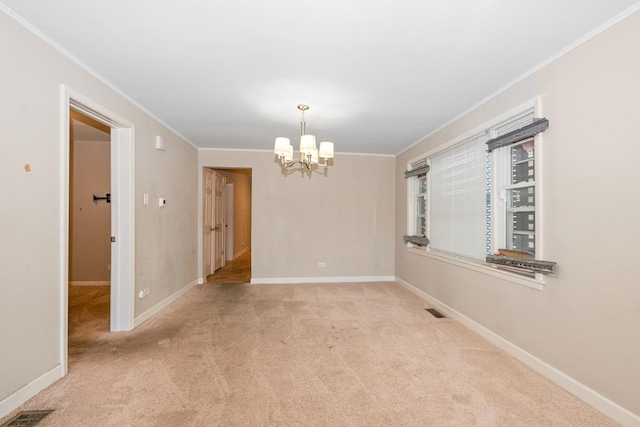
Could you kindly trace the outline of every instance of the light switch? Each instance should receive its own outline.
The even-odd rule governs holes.
[[[163,207],[166,206],[166,201],[163,197],[159,197],[158,202],[159,200],[159,207]]]
[[[144,194],[143,192],[143,203],[144,205],[148,205],[149,203],[149,195],[146,191]]]

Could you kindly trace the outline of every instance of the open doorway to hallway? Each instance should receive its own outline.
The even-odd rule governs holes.
[[[73,130],[73,117],[85,120],[89,118],[103,130],[109,129],[109,186],[104,195],[97,194],[98,200],[94,200],[92,192],[90,201],[106,203],[110,197],[110,236],[106,239],[110,248],[110,258],[107,264],[109,275],[108,297],[103,299],[108,302],[108,308],[99,308],[107,314],[100,319],[109,323],[108,331],[128,331],[134,328],[133,286],[134,282],[134,222],[133,197],[134,191],[133,180],[135,169],[134,163],[133,124],[97,103],[63,85],[62,110],[62,117],[65,124],[60,141],[63,190],[63,201],[60,214],[60,232],[63,237],[60,241],[60,266],[59,287],[62,298],[58,301],[60,318],[59,350],[63,377],[68,373],[69,353],[73,354],[71,334],[77,332],[69,324],[74,321],[76,313],[76,301],[70,298],[70,282],[74,280],[70,272],[75,261],[70,259],[73,255],[72,251],[71,210],[75,210],[72,199],[74,181],[72,167],[74,153],[71,146],[74,139]],[[80,337],[76,342],[82,346],[84,338]],[[95,303],[99,298],[89,297]],[[87,314],[83,306],[81,313]],[[79,165],[77,157],[74,165]],[[94,314],[96,310],[88,310]]]
[[[251,275],[251,249],[252,173],[251,169],[237,168],[205,168],[203,175],[204,179],[203,192],[203,254],[204,276],[207,282],[214,283],[245,283],[250,281]]]
[[[110,326],[111,258],[111,128],[75,110],[69,110],[69,205],[68,310],[68,330],[70,355],[73,356],[74,343],[78,340],[78,333],[87,328],[109,332]]]

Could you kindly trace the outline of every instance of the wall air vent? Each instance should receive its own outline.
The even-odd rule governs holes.
[[[23,411],[19,413],[8,421],[0,426],[1,427],[29,427],[34,426],[51,413],[54,411],[52,410],[36,410],[34,411]]]
[[[445,316],[437,310],[433,308],[426,308],[425,310],[437,318],[445,318]]]

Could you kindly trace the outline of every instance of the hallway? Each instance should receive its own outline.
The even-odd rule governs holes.
[[[251,278],[251,249],[249,249],[233,260],[226,262],[225,266],[216,271],[215,273],[207,277],[206,283],[223,284],[234,284],[249,283]]]

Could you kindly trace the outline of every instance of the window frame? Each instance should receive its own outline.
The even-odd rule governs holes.
[[[405,173],[407,180],[407,194],[408,204],[407,219],[408,223],[407,228],[407,235],[404,236],[404,240],[407,245],[412,247],[425,248],[428,246],[428,221],[426,208],[428,201],[426,190],[428,184],[427,179],[429,167],[425,158],[419,158],[409,164]],[[418,198],[423,198],[424,218],[424,233],[419,230],[418,221],[419,214],[418,209],[419,203]],[[424,187],[421,187],[420,181],[424,176]],[[424,192],[420,192],[421,188],[424,188]]]
[[[491,253],[497,253],[498,249],[510,249],[510,231],[509,210],[511,209],[508,194],[510,190],[529,187],[534,187],[534,256],[538,247],[537,236],[539,211],[538,210],[539,194],[537,189],[539,173],[537,166],[539,158],[537,137],[533,136],[514,143],[503,146],[493,150],[491,156]],[[512,172],[511,153],[513,148],[522,145],[528,141],[533,141],[534,147],[534,154],[532,159],[534,168],[533,180],[514,184],[511,182]],[[514,129],[520,128],[527,124],[510,127],[504,132],[498,133],[500,125],[503,125],[504,121],[511,120],[517,123],[525,118],[537,118],[535,106],[530,106],[514,116],[495,124],[491,129],[492,138],[505,134]]]
[[[503,270],[484,262],[450,253],[432,250],[429,246],[420,246],[407,242],[406,250],[412,253],[480,272],[541,291],[545,282],[545,275],[541,273],[531,275]],[[411,159],[407,162],[407,170],[418,161],[425,159],[429,165],[429,159],[437,154],[449,149],[484,131],[492,130],[501,123],[520,114],[529,109],[533,109],[533,117],[543,117],[540,102],[540,96],[517,106],[445,143],[439,145],[418,156]],[[543,201],[542,196],[544,185],[544,178],[541,172],[543,165],[543,133],[538,133],[534,137],[534,180],[535,214],[534,223],[535,235],[534,242],[536,258],[543,259]],[[491,153],[491,190],[490,194],[491,224],[491,248],[493,253],[497,250],[498,240],[506,242],[506,209],[501,210],[503,219],[496,224],[496,210],[500,208],[497,204],[500,200],[495,183],[495,171],[494,153]],[[407,212],[407,230],[414,226],[416,219],[413,215],[416,203],[412,200],[417,182],[410,177],[407,184],[408,195]],[[430,223],[428,215],[429,209],[427,206],[427,238],[429,234]],[[503,226],[502,235],[496,232],[498,226]],[[429,203],[429,192],[427,192],[427,203]],[[427,184],[429,180],[427,172]]]
[[[427,189],[428,183],[427,179],[428,173],[424,172],[416,176],[415,182],[414,203],[414,222],[413,227],[414,231],[413,235],[423,236],[427,237],[429,235],[428,231],[428,227],[427,202],[428,204]],[[421,217],[423,220],[419,221]]]

